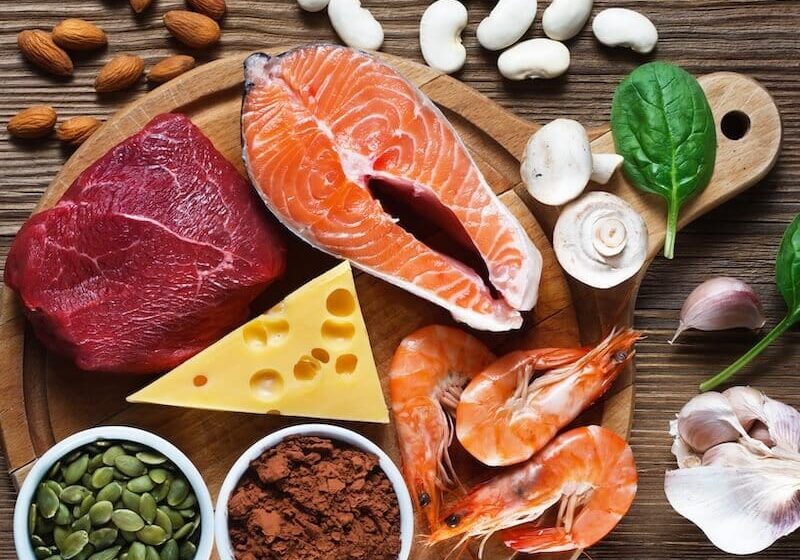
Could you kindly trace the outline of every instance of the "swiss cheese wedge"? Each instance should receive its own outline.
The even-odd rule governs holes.
[[[341,264],[298,289],[269,311],[244,325],[143,389],[128,397],[128,402],[160,404],[218,410],[258,413],[278,413],[284,415],[389,423],[388,414],[366,329],[359,305],[349,261]]]

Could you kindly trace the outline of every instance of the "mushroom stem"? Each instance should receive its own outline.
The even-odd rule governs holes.
[[[590,180],[595,183],[603,185],[607,184],[617,169],[621,166],[624,161],[623,157],[614,153],[606,154],[592,154],[592,170]]]
[[[601,255],[607,257],[611,257],[619,254],[624,250],[627,240],[627,230],[624,223],[619,218],[608,216],[604,216],[597,220],[594,225],[593,238],[593,245],[596,251]]]

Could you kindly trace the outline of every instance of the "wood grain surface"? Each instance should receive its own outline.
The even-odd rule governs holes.
[[[650,1],[617,3],[647,12],[658,26],[662,39],[655,57],[676,61],[697,74],[721,70],[745,72],[760,80],[772,93],[783,113],[785,147],[775,170],[758,186],[704,218],[679,235],[675,262],[656,261],[643,282],[635,322],[650,338],[639,346],[636,411],[631,437],[641,474],[640,491],[632,512],[606,541],[591,551],[592,558],[722,558],[697,529],[671,511],[662,495],[663,470],[672,465],[666,428],[668,420],[693,393],[699,380],[723,367],[749,346],[754,336],[744,333],[689,335],[676,347],[665,344],[683,298],[697,282],[713,274],[733,274],[751,282],[762,296],[771,326],[780,318],[784,306],[772,283],[774,255],[783,228],[800,209],[797,181],[800,176],[800,142],[795,138],[800,130],[800,42],[795,34],[800,22],[800,3],[795,1],[725,2]],[[134,18],[123,0],[2,1],[0,15],[0,121],[6,122],[15,111],[31,103],[51,103],[63,117],[84,114],[107,116],[145,91],[144,85],[129,93],[98,99],[90,87],[99,64],[116,52],[136,52],[150,62],[179,49],[167,36],[159,19],[164,10],[181,6],[182,2],[160,0],[143,16]],[[587,29],[572,43],[573,65],[568,76],[551,82],[511,84],[500,79],[494,67],[494,56],[478,48],[473,31],[492,3],[472,0],[466,39],[470,56],[467,68],[458,77],[520,115],[541,122],[560,116],[577,118],[589,126],[607,121],[612,90],[621,77],[643,59],[627,52],[600,48]],[[229,0],[229,14],[225,20],[222,45],[212,53],[199,53],[201,60],[209,60],[229,51],[267,47],[282,43],[335,39],[324,15],[301,14],[292,0],[263,0],[256,2]],[[54,140],[34,144],[9,142],[4,130],[0,134],[0,245],[3,255],[20,224],[25,219],[67,155]],[[103,26],[111,37],[108,51],[76,58],[78,70],[72,81],[56,82],[35,71],[16,53],[15,33],[33,25],[48,28],[64,17],[83,17]],[[749,370],[746,380],[768,393],[800,406],[800,395],[795,378],[797,332],[789,333]],[[386,52],[419,59],[415,29],[426,2],[414,0],[363,0],[386,25]],[[0,559],[14,558],[9,519],[15,496],[8,480],[0,477]],[[780,541],[760,558],[795,558],[800,550],[800,536]],[[597,1],[596,9],[612,3]]]

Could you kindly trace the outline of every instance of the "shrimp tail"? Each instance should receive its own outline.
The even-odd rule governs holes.
[[[502,532],[502,538],[505,545],[515,551],[530,554],[535,553],[573,550],[580,547],[572,539],[571,535],[562,527],[537,527],[532,524],[525,524],[508,529]]]

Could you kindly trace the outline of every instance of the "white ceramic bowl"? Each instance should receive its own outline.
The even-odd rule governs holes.
[[[213,504],[207,487],[199,472],[192,462],[175,446],[155,434],[139,429],[121,426],[102,426],[79,432],[57,443],[38,459],[27,476],[18,494],[14,512],[13,528],[16,551],[19,560],[36,560],[29,537],[27,520],[29,508],[39,483],[55,463],[75,449],[102,439],[134,442],[147,446],[164,455],[178,467],[192,487],[197,499],[201,516],[200,535],[195,560],[209,560],[212,551],[214,532]]]
[[[235,560],[228,529],[228,502],[232,492],[249,467],[250,463],[257,458],[266,450],[276,445],[288,437],[298,435],[323,437],[342,442],[375,455],[379,458],[379,465],[386,474],[392,485],[398,500],[400,515],[400,524],[401,550],[397,560],[407,560],[410,555],[414,533],[413,507],[408,489],[398,468],[385,452],[368,439],[353,431],[336,426],[323,424],[304,424],[281,429],[259,440],[243,453],[230,470],[223,483],[216,504],[215,525],[217,549],[221,560]]]

